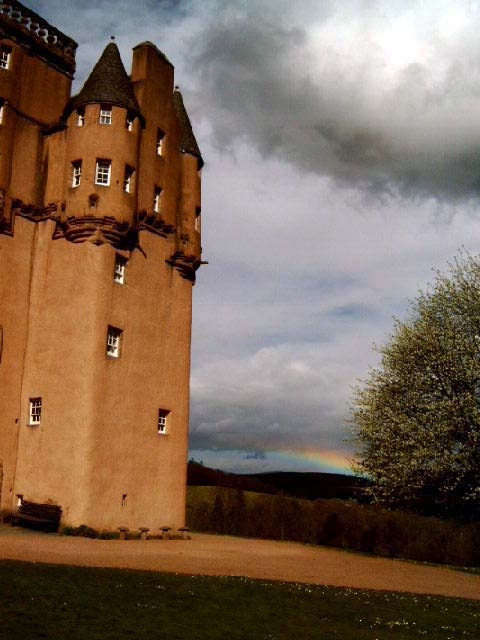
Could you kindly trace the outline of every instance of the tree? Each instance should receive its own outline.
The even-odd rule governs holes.
[[[462,254],[450,264],[446,275],[437,273],[434,283],[411,304],[410,314],[405,321],[396,321],[389,342],[378,350],[381,355],[380,365],[371,371],[368,378],[355,389],[351,425],[357,448],[354,466],[356,471],[368,476],[372,482],[369,490],[375,501],[395,507],[409,508],[428,513],[467,518],[478,518],[480,513],[480,258]]]

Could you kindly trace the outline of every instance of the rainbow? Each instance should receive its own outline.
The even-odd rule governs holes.
[[[309,471],[320,471],[333,473],[352,474],[350,466],[353,455],[352,453],[326,449],[307,449],[303,450],[273,450],[265,452],[268,456],[280,463],[284,462],[286,467],[298,466],[300,470],[307,467]]]

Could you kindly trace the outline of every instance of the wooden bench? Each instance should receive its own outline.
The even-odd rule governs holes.
[[[61,506],[50,504],[43,504],[31,502],[24,500],[16,512],[12,515],[12,525],[19,524],[46,531],[57,531],[59,526],[62,513]]]

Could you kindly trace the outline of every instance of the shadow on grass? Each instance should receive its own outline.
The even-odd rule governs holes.
[[[0,560],[0,636],[1,640],[32,639],[111,640],[125,637],[134,640],[180,639],[197,640],[288,640],[292,638],[337,640],[400,640],[421,637],[431,640],[466,638],[477,640],[480,636],[480,602],[452,598],[336,588],[292,583],[266,582],[244,578],[193,576],[126,570],[77,567]]]

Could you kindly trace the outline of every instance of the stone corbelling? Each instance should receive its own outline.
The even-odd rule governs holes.
[[[180,251],[178,251],[172,255],[171,258],[166,260],[167,263],[178,271],[182,277],[193,282],[195,282],[196,275],[195,274],[196,270],[200,267],[201,261],[195,256],[191,255],[187,255]]]
[[[0,233],[7,235],[12,235],[12,229],[11,220],[6,218],[5,205],[5,190],[0,188]]]
[[[136,217],[137,222],[133,224],[119,222],[112,216],[74,216],[64,217],[65,203],[51,203],[42,207],[31,204],[27,204],[18,199],[12,201],[12,211],[11,220],[7,218],[4,208],[4,192],[0,189],[0,234],[13,235],[13,218],[18,216],[36,223],[51,220],[57,224],[52,239],[63,238],[72,243],[92,242],[97,245],[107,243],[119,248],[132,248],[138,245],[138,234],[139,230],[145,230],[165,238],[174,233],[175,229],[172,225],[168,225],[160,216],[141,211]]]
[[[158,214],[152,213],[143,210],[138,213],[138,229],[145,229],[163,237],[167,237],[176,231],[174,226],[166,223]]]
[[[50,219],[56,219],[56,215],[58,208],[58,204],[54,203],[50,203],[42,208],[35,205],[23,203],[20,199],[15,199],[12,203],[12,215],[17,215],[28,219],[34,222],[44,221]]]
[[[0,36],[12,38],[22,45],[31,47],[32,52],[60,71],[72,77],[75,70],[75,53],[78,46],[76,42],[51,25],[35,13],[16,0],[0,3]]]
[[[65,220],[58,221],[56,237],[60,237],[58,231],[61,231],[64,238],[70,242],[75,243],[79,243],[87,241],[97,245],[108,243],[118,247],[132,244],[133,238],[136,234],[136,229],[127,223],[120,223],[113,217],[108,216],[102,217],[95,217],[91,216],[79,217],[70,216]]]
[[[0,212],[0,234],[6,235],[9,236],[13,236],[13,230],[12,221],[6,217],[3,213],[4,212]]]

